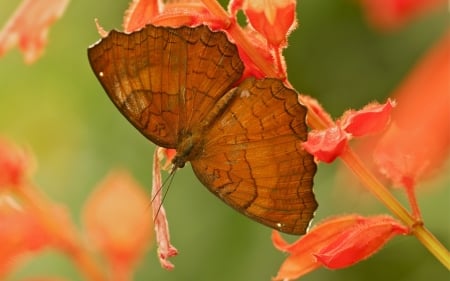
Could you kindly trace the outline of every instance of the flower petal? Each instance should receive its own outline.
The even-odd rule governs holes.
[[[351,265],[368,257],[379,250],[389,239],[396,235],[409,233],[409,229],[399,223],[391,217],[384,215],[369,217],[364,217],[355,214],[327,219],[316,226],[309,232],[298,240],[290,245],[283,241],[279,235],[272,235],[272,241],[276,247],[291,254],[282,265],[277,275],[273,280],[287,280],[296,279],[322,266],[334,269],[345,267]]]
[[[308,109],[307,120],[308,125],[310,125],[310,127],[314,127],[310,124],[309,115],[313,112],[324,124],[328,126],[333,126],[334,122],[330,115],[315,98],[305,95],[299,95],[299,101],[300,103],[305,105]]]
[[[162,203],[162,194],[161,190],[162,186],[161,180],[160,161],[163,159],[160,157],[166,149],[158,147],[155,151],[154,155],[153,170],[152,199],[153,220],[155,221],[154,227],[156,236],[158,256],[162,267],[166,269],[170,270],[174,268],[174,266],[168,259],[178,254],[177,249],[171,244],[168,223],[164,207]]]
[[[122,267],[126,266],[131,267],[144,252],[152,237],[152,219],[150,210],[148,209],[149,203],[148,198],[139,185],[133,179],[129,174],[123,171],[117,171],[110,174],[96,189],[85,204],[83,212],[83,220],[88,236],[101,252],[105,254],[112,266],[118,265]]]
[[[130,3],[129,7],[125,13],[124,22],[124,32],[132,32],[143,28],[146,24],[150,23],[151,19],[155,17],[159,12],[162,8],[161,5],[162,5],[161,1],[157,0],[134,0]]]
[[[320,223],[305,235],[295,242],[289,245],[281,239],[279,234],[272,234],[272,240],[275,246],[279,249],[287,252],[291,254],[281,266],[277,275],[273,280],[287,280],[296,279],[320,267],[321,265],[316,259],[313,254],[318,252],[322,248],[333,240],[335,236],[339,234],[342,230],[355,224],[363,218],[358,215],[349,215],[345,216],[332,218]]]
[[[400,234],[405,235],[409,233],[408,228],[404,226],[389,216],[381,215],[360,220],[357,224],[345,229],[333,239],[334,241],[323,248],[315,255],[319,262],[328,268],[333,269],[338,269],[350,266],[369,257],[381,249],[384,244],[394,236]]]
[[[341,120],[342,124],[342,128],[348,133],[355,137],[360,137],[365,135],[378,133],[385,129],[389,122],[391,110],[395,106],[395,102],[394,102],[389,99],[385,104],[380,104],[374,103],[366,105],[363,109],[356,111],[351,110],[346,112],[343,116]]]
[[[0,188],[18,186],[27,175],[29,173],[31,160],[24,150],[11,143],[5,139],[0,137]]]
[[[311,131],[308,135],[308,140],[305,142],[303,144],[304,149],[313,155],[314,155],[317,160],[325,162],[330,163],[343,152],[346,147],[348,143],[348,135],[343,131],[339,125],[335,125],[325,130],[319,131],[315,130]]]
[[[39,251],[44,247],[49,245],[52,241],[51,235],[45,231],[44,227],[39,222],[32,212],[21,206],[11,197],[6,194],[1,194],[0,198],[0,275],[8,269],[15,260],[18,257],[22,254]]]
[[[403,186],[405,178],[408,182],[415,182],[436,173],[443,165],[448,157],[450,150],[450,99],[449,88],[450,66],[450,32],[446,32],[443,37],[416,66],[406,79],[394,93],[394,97],[398,102],[398,107],[393,111],[392,124],[388,130],[380,139],[374,153],[374,159],[380,171],[396,185]]]
[[[296,18],[296,2],[293,0],[248,0],[243,2],[243,10],[246,15],[251,26],[266,38],[269,44],[276,48],[283,47],[286,43],[286,39],[288,35],[297,25]]]
[[[290,244],[285,241],[282,237],[278,231],[274,230],[272,232],[272,237],[271,235],[272,242],[275,248],[281,251],[285,252],[289,250],[290,246]]]

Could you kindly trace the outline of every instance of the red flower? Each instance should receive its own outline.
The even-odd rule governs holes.
[[[390,120],[390,114],[392,109],[396,104],[389,99],[385,104],[381,105],[376,103],[372,103],[367,105],[362,109],[357,111],[350,110],[344,113],[343,117],[341,119],[343,129],[354,137],[359,137],[367,135],[379,133],[385,129]]]
[[[230,4],[231,14],[236,14],[238,8],[242,8],[250,23],[253,28],[265,37],[270,45],[277,49],[286,45],[287,41],[287,37],[291,31],[297,26],[296,15],[296,1],[292,0],[268,0],[270,1],[254,0],[249,1],[241,0],[239,1],[231,1]]]
[[[42,53],[46,44],[48,29],[50,25],[62,15],[69,1],[67,0],[24,0],[21,5],[0,32],[0,57],[17,43],[24,54],[24,58],[27,63],[33,63]]]
[[[349,137],[341,127],[342,126],[334,126],[325,130],[319,131],[314,131],[310,132],[307,142],[302,143],[305,150],[314,155],[316,159],[326,163],[330,163],[336,159],[340,154],[342,154],[348,143],[348,139]]]
[[[88,235],[90,239],[105,256],[109,262],[113,273],[119,275],[126,275],[131,273],[135,264],[145,251],[152,237],[152,219],[147,195],[143,192],[141,187],[126,172],[114,172],[107,177],[97,188],[87,201],[83,211],[83,221]]]
[[[408,234],[409,230],[390,217],[383,215],[365,218],[358,215],[347,215],[326,220],[315,227],[305,235],[295,242],[289,245],[281,237],[275,230],[272,239],[275,247],[282,251],[288,252],[290,255],[282,265],[277,275],[274,280],[287,280],[296,279],[322,266],[334,269],[344,268],[365,259],[375,253],[390,239],[394,236],[400,234]]]
[[[303,143],[303,147],[310,153],[314,155],[316,159],[324,162],[329,163],[344,152],[349,140],[353,137],[359,137],[377,133],[385,129],[390,119],[390,113],[395,104],[389,100],[384,104],[379,104],[373,103],[366,106],[362,109],[357,111],[351,110],[344,113],[340,120],[337,121],[335,125],[323,130],[314,130],[309,133],[307,142]],[[316,114],[323,117],[330,124],[329,117],[317,103],[311,98],[302,100],[312,107]]]

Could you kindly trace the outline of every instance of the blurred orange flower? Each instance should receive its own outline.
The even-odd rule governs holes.
[[[11,187],[19,185],[22,181],[29,173],[32,160],[30,156],[21,148],[5,139],[0,136],[0,188]]]
[[[405,180],[414,183],[435,173],[449,157],[450,145],[450,32],[447,32],[443,37],[416,66],[404,81],[392,95],[398,102],[398,107],[393,111],[392,124],[389,129],[380,139],[374,154],[375,161],[382,173],[386,176],[396,185],[404,186]]]
[[[24,54],[25,62],[32,63],[42,55],[47,40],[48,28],[54,21],[61,17],[70,0],[24,0],[13,16],[8,21],[4,27],[0,32],[0,57],[17,43]]]
[[[127,173],[123,171],[115,171],[108,175],[104,181],[99,184],[87,201],[84,207],[82,216],[86,232],[89,238],[101,253],[103,253],[110,264],[113,274],[131,274],[134,265],[142,256],[152,239],[152,227],[153,225],[149,198],[143,191],[142,187]]]
[[[433,10],[444,7],[447,2],[446,0],[359,0],[364,8],[367,17],[370,23],[377,28],[387,30],[399,28],[412,19]]]
[[[36,278],[29,277],[31,278],[22,279],[22,281],[68,281],[68,279],[66,279],[59,277],[34,277]]]
[[[17,259],[25,254],[38,251],[49,244],[51,240],[50,236],[34,215],[27,208],[22,206],[12,197],[5,193],[1,193],[0,198],[0,276],[7,272]]]

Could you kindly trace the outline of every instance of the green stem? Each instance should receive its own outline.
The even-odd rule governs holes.
[[[448,269],[450,269],[450,254],[446,248],[442,245],[432,233],[427,230],[421,221],[417,221],[401,204],[393,195],[371,172],[362,162],[358,156],[349,147],[341,156],[341,158],[346,165],[375,196],[396,216],[407,226],[411,229],[412,234]]]

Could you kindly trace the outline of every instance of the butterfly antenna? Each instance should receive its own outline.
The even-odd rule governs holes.
[[[174,166],[171,171],[169,175],[164,181],[160,188],[157,191],[151,200],[152,204],[158,194],[162,191],[162,190],[167,184],[167,188],[162,196],[161,202],[158,207],[156,214],[154,216],[154,224],[162,207],[164,201],[168,193],[170,187],[173,181],[177,168],[178,167]]]
[[[170,172],[168,177],[164,180],[162,184],[155,194],[153,196],[151,200],[151,203],[153,203],[153,202],[162,190],[168,183],[169,187],[172,181],[171,177],[172,178],[176,169],[174,166]],[[171,180],[170,181],[170,182],[167,181]]]

